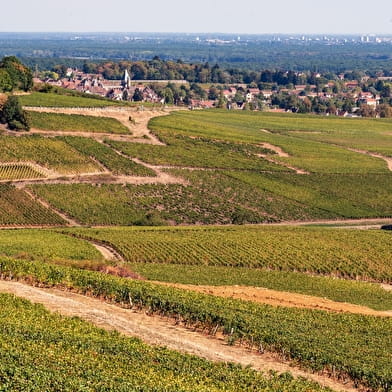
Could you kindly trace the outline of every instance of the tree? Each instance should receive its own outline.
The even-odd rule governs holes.
[[[136,89],[133,95],[133,101],[134,101],[138,102],[143,101],[144,98],[142,93],[139,88],[136,88]]]
[[[174,102],[174,100],[173,91],[168,87],[163,90],[163,97],[166,104],[173,104]]]
[[[129,95],[128,90],[124,90],[122,94],[122,100],[124,101],[128,101]]]
[[[3,58],[0,64],[0,68],[5,70],[8,73],[12,83],[12,89],[20,88],[26,91],[30,90],[33,85],[33,76],[31,70],[22,64],[17,58],[13,56]]]
[[[387,118],[392,117],[392,108],[390,105],[386,104],[381,104],[377,107],[376,111],[378,115],[382,118]]]
[[[374,109],[370,106],[366,104],[363,104],[360,106],[359,113],[362,117],[375,117],[376,113]]]
[[[0,92],[8,92],[12,91],[13,85],[12,86],[12,81],[8,72],[4,69],[0,69]]]
[[[30,128],[29,120],[19,101],[19,99],[15,96],[10,96],[5,103],[2,108],[0,115],[0,121],[3,123],[7,123],[9,128],[12,130],[29,130]]]

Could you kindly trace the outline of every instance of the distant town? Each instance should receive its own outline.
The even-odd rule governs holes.
[[[114,100],[121,101],[143,102],[162,105],[167,104],[173,104],[181,106],[187,106],[191,109],[201,109],[217,107],[233,110],[257,110],[283,112],[314,113],[347,117],[391,117],[392,76],[378,76],[374,78],[363,76],[359,79],[346,80],[348,75],[342,74],[336,75],[336,80],[327,80],[325,76],[319,73],[314,73],[310,76],[304,73],[287,71],[279,74],[280,82],[276,82],[276,77],[272,72],[266,71],[262,72],[258,78],[259,82],[253,81],[249,83],[191,83],[184,79],[166,80],[134,80],[129,71],[125,70],[121,79],[115,80],[106,79],[102,73],[87,73],[75,68],[66,68],[63,78],[54,72],[46,72],[35,76],[34,81],[39,91],[45,91],[55,88],[61,88],[88,94],[96,95]],[[311,79],[313,83],[305,83]]]

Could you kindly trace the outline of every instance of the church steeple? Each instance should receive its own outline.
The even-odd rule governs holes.
[[[131,79],[129,74],[127,70],[126,69],[124,73],[123,84],[125,88],[129,88],[131,83]]]

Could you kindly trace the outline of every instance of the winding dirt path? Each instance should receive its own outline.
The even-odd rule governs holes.
[[[262,158],[266,160],[271,163],[288,168],[288,169],[293,170],[296,174],[303,175],[309,175],[310,173],[302,169],[295,167],[291,165],[274,159],[270,156],[266,154],[255,154],[255,156]]]
[[[303,308],[322,310],[333,312],[341,312],[374,316],[385,317],[392,317],[392,311],[380,311],[374,310],[365,306],[355,305],[347,303],[338,302],[319,297],[288,292],[278,291],[259,287],[239,286],[211,286],[193,285],[159,282],[153,282],[153,283],[212,295],[221,297],[238,299],[276,306]]]
[[[273,145],[269,143],[260,143],[259,145],[264,148],[268,149],[275,152],[279,157],[289,157],[289,154],[285,152],[282,148],[275,145]]]
[[[280,360],[277,355],[269,353],[260,354],[238,346],[228,346],[222,338],[210,337],[175,324],[171,321],[158,316],[148,316],[144,313],[137,312],[106,303],[96,299],[69,292],[65,292],[55,289],[45,289],[29,286],[18,282],[0,281],[0,292],[9,293],[43,305],[49,310],[70,317],[76,316],[107,330],[115,330],[125,335],[139,337],[148,344],[164,346],[174,350],[199,356],[216,362],[232,362],[251,367],[259,371],[273,370],[279,372],[291,372],[294,376],[307,378],[337,391],[351,392],[358,391],[351,383],[346,383],[321,375],[305,371]]]
[[[25,107],[26,110],[30,111],[51,113],[74,114],[98,117],[107,117],[116,119],[126,127],[130,131],[130,135],[124,135],[107,133],[73,132],[59,132],[39,130],[34,129],[29,133],[38,133],[50,135],[72,135],[96,138],[102,140],[105,138],[113,140],[126,141],[144,143],[158,145],[164,145],[148,128],[148,123],[152,118],[168,114],[174,110],[181,110],[181,108],[158,110],[146,110],[138,111],[134,108],[128,108],[124,107],[118,108],[61,108],[39,107]],[[134,121],[130,122],[130,117]]]
[[[88,241],[89,242],[99,251],[106,261],[116,261],[120,259],[117,256],[117,252],[115,253],[112,249],[107,246],[103,246],[103,245]]]
[[[389,170],[392,171],[392,157],[387,157],[380,154],[374,153],[364,150],[356,149],[352,148],[348,148],[348,150],[354,152],[370,156],[376,158],[383,159],[387,164]]]

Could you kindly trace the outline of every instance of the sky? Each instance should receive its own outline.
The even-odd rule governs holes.
[[[16,0],[8,1],[2,0],[0,10],[2,16],[0,26],[1,32],[187,32],[209,32],[261,34],[265,33],[300,34],[320,33],[331,34],[369,34],[373,33],[392,34],[392,0],[386,0],[266,0],[196,0],[192,1],[180,0],[111,0],[107,1],[99,0]]]

